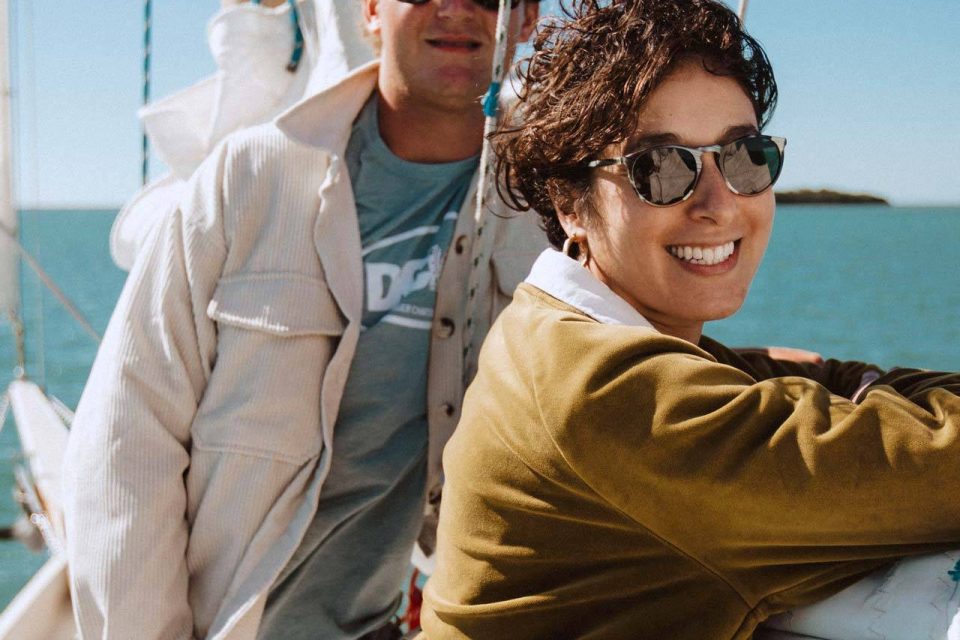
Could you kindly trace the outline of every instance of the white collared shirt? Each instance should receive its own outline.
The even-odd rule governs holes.
[[[601,323],[638,326],[656,330],[649,321],[627,302],[575,260],[554,249],[545,249],[536,260],[525,282],[574,307]]]

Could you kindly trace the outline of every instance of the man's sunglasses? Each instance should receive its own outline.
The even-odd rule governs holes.
[[[473,0],[473,2],[482,8],[491,11],[497,11],[499,8],[499,0]],[[399,1],[415,5],[421,5],[431,1],[429,0],[399,0]],[[520,0],[511,0],[510,4],[511,10],[520,5]]]
[[[685,201],[694,191],[703,169],[703,153],[716,153],[717,166],[731,192],[745,196],[759,195],[775,183],[782,169],[786,138],[753,134],[724,144],[699,147],[689,147],[678,145],[663,145],[637,151],[621,157],[590,161],[587,166],[592,168],[613,165],[626,165],[628,178],[641,200],[655,206],[670,206]]]

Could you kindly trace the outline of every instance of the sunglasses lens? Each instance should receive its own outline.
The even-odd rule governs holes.
[[[694,187],[697,175],[697,166],[696,159],[690,151],[676,147],[659,147],[640,154],[634,157],[630,168],[633,185],[644,200],[655,205],[664,206],[677,203],[685,198]]]
[[[771,187],[780,174],[783,161],[783,150],[776,140],[766,136],[753,136],[738,140],[724,146],[721,161],[724,176],[731,187],[742,195],[756,195]]]
[[[499,8],[499,0],[474,0],[475,3],[485,9],[492,11],[497,11]],[[510,0],[510,9],[516,8],[519,4],[520,0]]]
[[[499,0],[473,0],[476,4],[485,9],[491,11],[499,11]],[[516,8],[519,4],[520,0],[511,0],[510,5],[510,9]]]
[[[497,11],[499,8],[499,0],[474,0],[475,4],[476,4],[484,9],[491,11]],[[430,0],[399,0],[403,2],[410,4],[418,5],[427,3]],[[519,6],[520,0],[511,0],[510,5],[511,8],[515,8]]]

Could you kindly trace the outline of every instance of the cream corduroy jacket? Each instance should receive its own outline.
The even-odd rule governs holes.
[[[137,260],[118,303],[79,406],[70,437],[65,469],[66,519],[73,605],[84,638],[255,638],[269,588],[298,545],[315,512],[336,444],[333,427],[360,329],[363,291],[360,237],[350,179],[342,159],[353,121],[377,83],[376,63],[357,70],[334,87],[295,106],[274,122],[232,136],[197,170],[181,204]],[[440,484],[440,454],[459,417],[463,389],[475,370],[475,361],[464,362],[465,295],[473,225],[473,193],[466,198],[438,285],[428,373],[429,495],[434,495]],[[478,337],[483,337],[546,241],[529,216],[506,218],[490,215],[484,234],[492,238],[491,258],[480,266],[479,302],[473,319]]]

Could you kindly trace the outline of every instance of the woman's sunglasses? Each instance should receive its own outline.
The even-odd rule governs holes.
[[[499,8],[499,0],[473,0],[473,2],[482,8],[491,11],[497,11]],[[415,5],[421,5],[431,1],[429,0],[399,0],[399,1]],[[520,0],[511,0],[510,4],[511,10],[520,5]]]
[[[592,168],[613,165],[626,165],[629,181],[642,201],[655,206],[671,206],[687,200],[694,191],[702,172],[704,153],[716,153],[718,168],[731,192],[745,196],[757,195],[774,185],[782,169],[786,138],[754,134],[720,145],[689,147],[678,145],[663,145],[637,151],[621,157],[590,161],[587,166]]]

